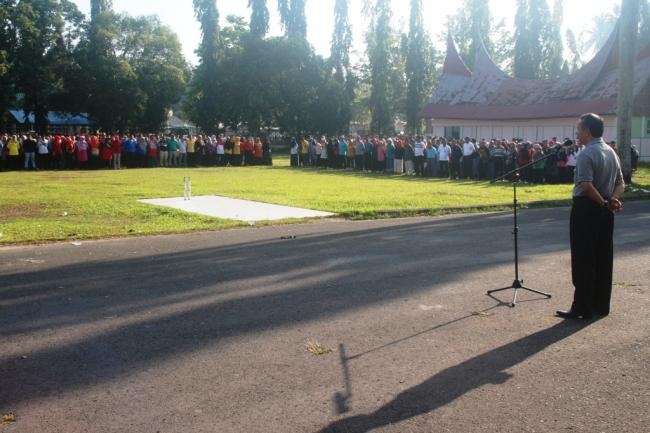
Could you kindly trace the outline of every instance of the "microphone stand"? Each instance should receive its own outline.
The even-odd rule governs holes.
[[[514,227],[513,231],[514,239],[514,255],[515,277],[513,283],[509,286],[497,289],[487,291],[487,295],[497,292],[514,289],[513,301],[507,305],[511,307],[515,307],[517,298],[517,291],[521,289],[542,295],[548,298],[552,298],[551,294],[532,289],[523,285],[523,281],[519,277],[518,234],[519,230],[517,216],[517,209],[518,205],[517,196],[517,187],[520,177],[520,170],[524,169],[549,158],[558,153],[562,146],[558,146],[551,152],[523,166],[517,168],[501,176],[490,181],[490,183],[494,183],[500,180],[506,179],[512,175],[515,177],[512,182],[513,188],[513,221]]]

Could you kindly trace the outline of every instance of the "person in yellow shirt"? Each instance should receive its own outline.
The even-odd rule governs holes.
[[[186,142],[187,148],[187,159],[188,165],[192,167],[196,166],[196,149],[195,145],[196,141],[196,136],[192,135],[189,135]]]
[[[351,169],[355,167],[355,141],[351,139],[348,142],[346,157],[346,166]]]
[[[299,160],[300,162],[300,166],[308,166],[309,164],[309,142],[306,137],[303,137],[303,138],[300,143],[300,156]]]
[[[233,161],[232,165],[235,166],[241,166],[242,162],[241,149],[241,137],[237,136],[234,137],[233,148],[232,157]]]
[[[12,135],[6,145],[7,152],[8,158],[8,166],[10,170],[16,170],[20,168],[20,143],[16,135]]]

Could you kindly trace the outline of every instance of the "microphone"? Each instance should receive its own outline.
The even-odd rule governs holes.
[[[573,140],[572,140],[568,138],[562,143],[558,143],[554,148],[554,150],[558,151],[562,149],[563,148],[573,146],[574,144]]]

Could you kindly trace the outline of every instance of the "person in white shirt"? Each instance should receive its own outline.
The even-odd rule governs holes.
[[[423,139],[424,138],[417,136],[414,145],[414,155],[415,171],[416,175],[421,176],[425,176],[424,167],[426,147],[426,144]]]
[[[179,156],[178,165],[181,166],[186,167],[187,165],[187,142],[188,138],[184,136],[177,141],[179,142],[178,147]]]
[[[474,155],[476,152],[476,147],[474,143],[470,141],[470,137],[465,137],[463,145],[462,171],[462,178],[470,178],[472,175],[472,163]]]
[[[449,177],[449,159],[451,152],[451,147],[447,144],[445,139],[443,138],[439,140],[438,149],[438,160],[439,168],[438,172],[440,177],[444,178]]]
[[[49,142],[47,138],[40,135],[37,142],[37,162],[39,167],[44,168],[50,168],[50,159]]]
[[[225,164],[225,147],[223,139],[223,136],[219,135],[221,136],[217,139],[216,150],[217,166],[224,166]]]

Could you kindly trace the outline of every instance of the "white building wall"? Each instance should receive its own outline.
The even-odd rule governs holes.
[[[575,128],[577,121],[577,117],[569,118],[537,119],[530,121],[525,120],[519,121],[486,121],[447,119],[432,119],[427,133],[431,136],[444,137],[444,128],[454,126],[460,127],[460,138],[467,136],[478,139],[508,139],[519,138],[532,141],[540,141],[554,137],[561,142],[565,138],[575,139]],[[640,152],[641,161],[650,161],[650,137],[642,136],[642,138],[634,138],[632,142]],[[605,125],[604,138],[607,142],[616,139],[616,116],[604,116]]]

